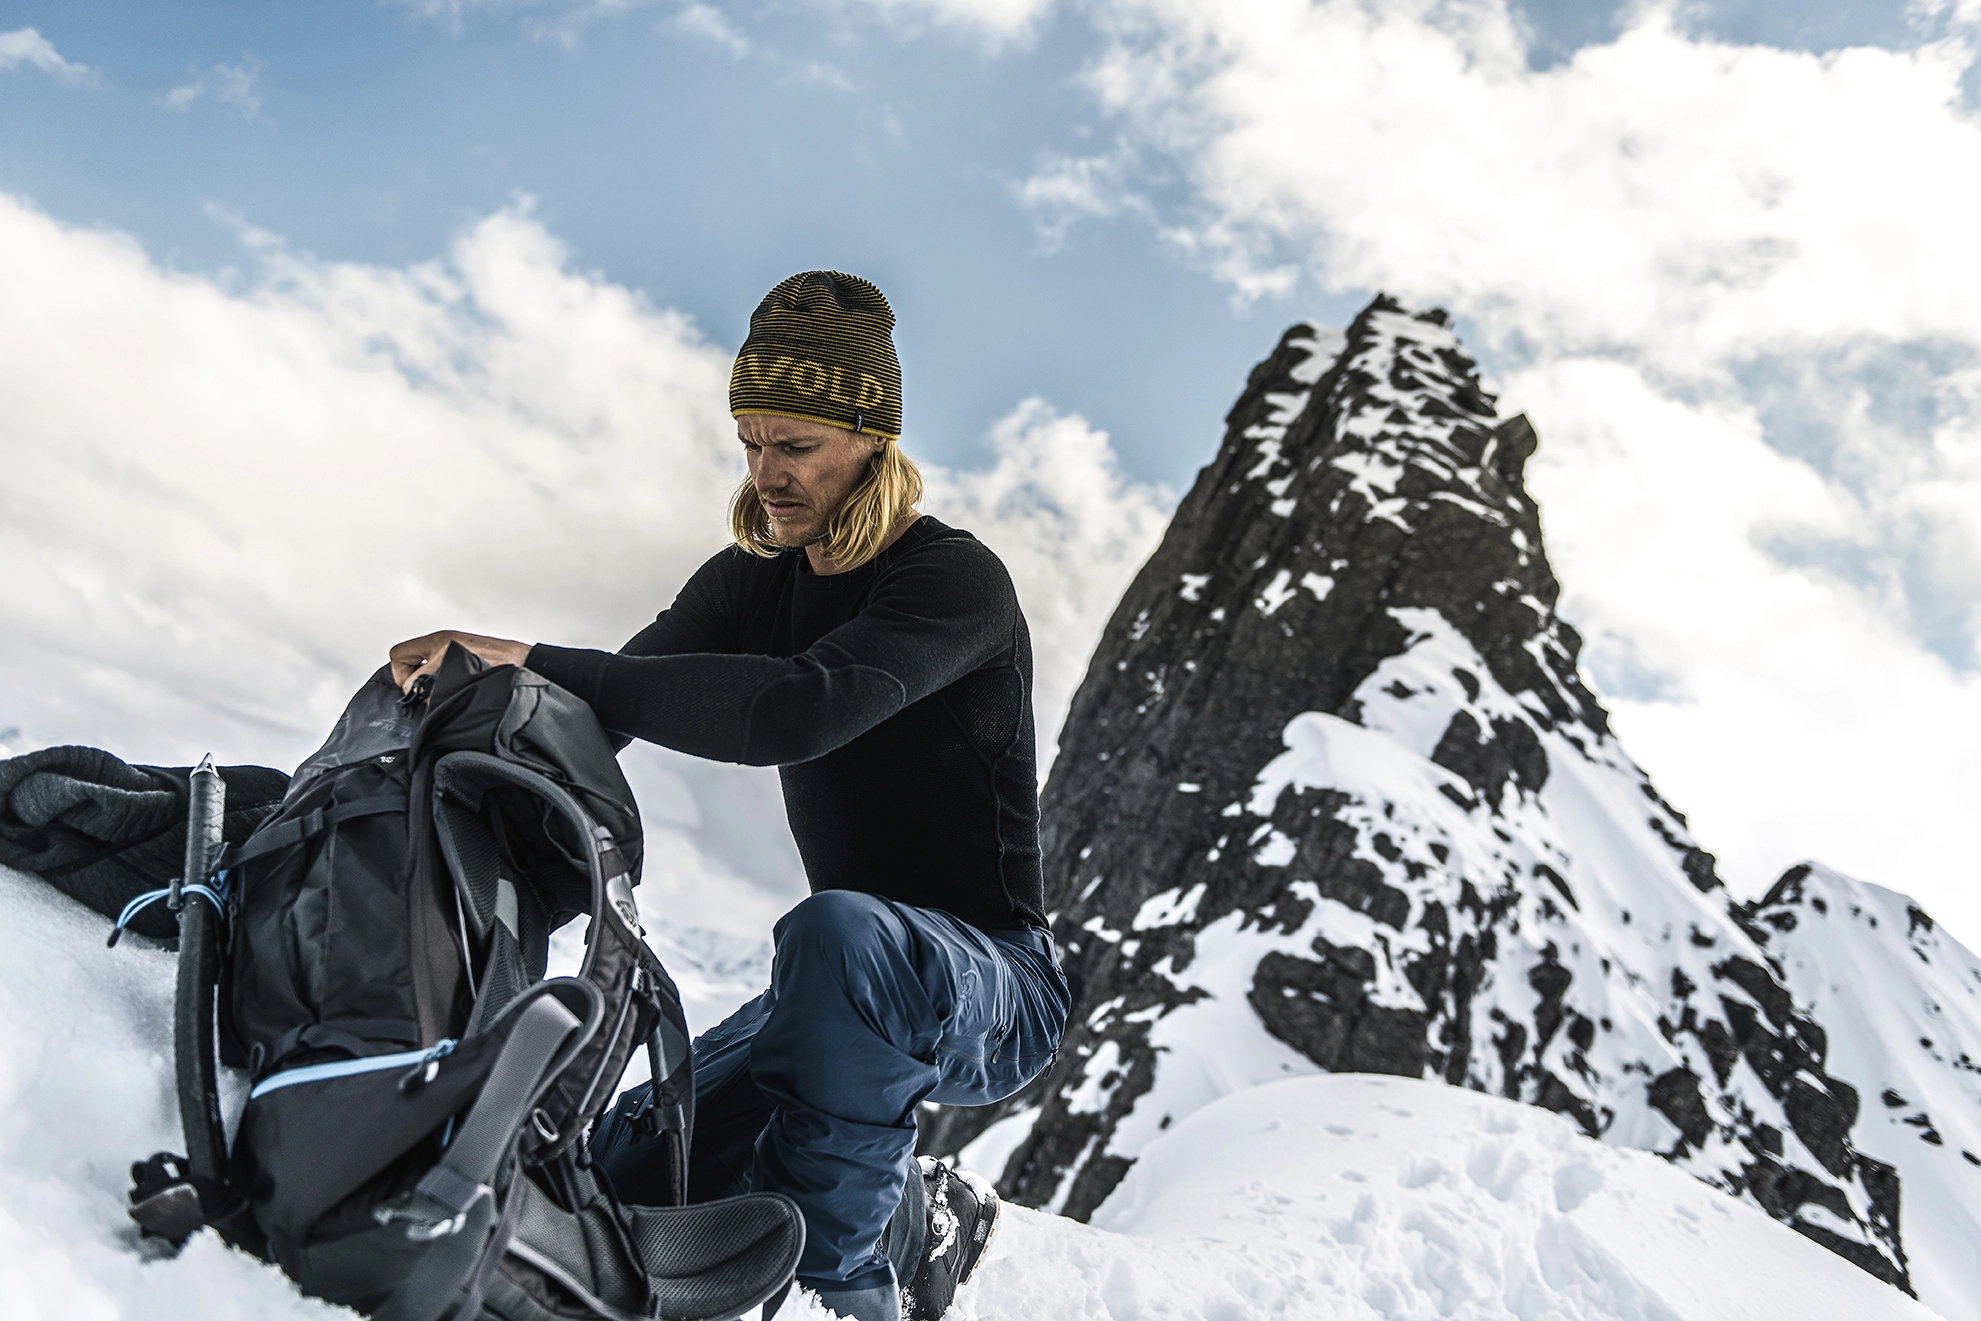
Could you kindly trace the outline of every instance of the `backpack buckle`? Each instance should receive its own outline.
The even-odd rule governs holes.
[[[373,1219],[381,1226],[404,1221],[404,1235],[415,1242],[428,1242],[458,1233],[465,1225],[469,1215],[483,1198],[493,1198],[495,1192],[488,1184],[472,1182],[443,1163],[429,1171],[414,1189],[379,1205],[373,1212]],[[437,1218],[427,1212],[436,1207],[454,1214]]]

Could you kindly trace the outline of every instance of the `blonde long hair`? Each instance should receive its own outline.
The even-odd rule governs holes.
[[[872,461],[867,475],[829,519],[820,550],[844,570],[860,567],[878,554],[903,513],[922,499],[923,481],[916,463],[902,452],[897,441],[886,438]],[[770,521],[752,480],[746,477],[736,490],[730,507],[731,529],[735,542],[745,550],[767,559],[788,548],[775,541]]]

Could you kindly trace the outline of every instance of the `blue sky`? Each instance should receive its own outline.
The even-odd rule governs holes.
[[[459,230],[523,193],[582,265],[691,315],[715,342],[734,346],[761,291],[793,270],[829,265],[870,275],[891,295],[901,319],[914,444],[943,461],[968,461],[990,422],[1035,392],[1109,430],[1129,471],[1181,490],[1207,455],[1243,375],[1294,319],[1346,321],[1372,291],[1326,288],[1311,275],[1290,292],[1235,302],[1229,286],[1135,215],[1089,221],[1051,251],[1015,193],[1043,153],[1077,153],[1114,131],[1077,78],[1095,53],[1095,34],[1076,9],[1057,10],[1017,40],[915,14],[889,16],[854,0],[724,5],[735,46],[683,23],[679,4],[471,3],[457,6],[89,3],[0,6],[0,28],[32,27],[98,78],[83,87],[20,72],[0,83],[0,185],[66,220],[130,232],[161,262],[188,271],[222,271],[245,261],[231,217],[327,259],[402,264],[433,257]],[[1903,3],[1735,3],[1686,6],[1685,25],[1703,36],[1821,51],[1863,42],[1906,44],[1921,34]],[[1540,67],[1614,36],[1633,6],[1553,1],[1518,5]],[[181,109],[167,99],[188,86],[204,90]],[[1155,196],[1178,192],[1158,175]]]
[[[918,36],[806,7],[745,9],[735,21],[754,46],[744,58],[674,26],[674,7],[652,5],[586,25],[571,46],[529,30],[555,13],[546,6],[469,12],[457,23],[420,18],[397,6],[200,6],[132,5],[17,7],[8,22],[37,25],[68,57],[105,70],[104,89],[72,89],[21,76],[0,83],[0,119],[34,129],[0,137],[0,186],[30,196],[58,216],[125,229],[173,265],[205,271],[242,262],[236,235],[209,213],[216,207],[325,257],[401,264],[432,256],[460,229],[523,191],[582,264],[693,315],[712,339],[734,346],[762,292],[791,271],[828,265],[872,276],[897,306],[914,443],[939,457],[957,457],[1026,392],[1147,438],[1123,450],[1132,467],[1174,483],[1188,481],[1247,367],[1310,305],[1340,316],[1354,299],[1307,300],[1236,316],[1220,283],[1167,254],[1146,226],[1122,222],[1047,255],[1011,192],[1042,147],[1074,143],[1097,116],[1070,82],[1083,54],[1072,23],[1056,23],[1029,49],[988,56],[974,34],[933,29]],[[236,65],[258,60],[256,115],[207,99],[177,113],[159,99],[219,63]]]
[[[243,759],[294,762],[387,642],[443,624],[598,645],[629,635],[721,536],[716,512],[736,469],[721,403],[727,362],[762,291],[794,270],[835,265],[878,281],[898,309],[910,451],[931,464],[934,509],[978,531],[1012,564],[1040,643],[1043,727],[1052,727],[1114,600],[1219,436],[1243,376],[1295,319],[1342,324],[1378,289],[1450,311],[1509,408],[1532,416],[1543,444],[1530,469],[1571,620],[1625,743],[1748,892],[1806,855],[1917,894],[1966,932],[1981,927],[1981,890],[1962,824],[1981,785],[1981,254],[1971,237],[1981,207],[1980,0],[1582,4],[1534,0],[395,0],[341,5],[0,5],[0,698],[0,744],[94,743],[175,761],[222,743]],[[715,870],[762,871],[717,825],[763,814],[762,783],[670,762],[645,782]]]

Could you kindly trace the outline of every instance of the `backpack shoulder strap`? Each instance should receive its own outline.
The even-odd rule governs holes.
[[[435,1213],[425,1226],[408,1229],[438,1240],[375,1316],[375,1321],[433,1321],[449,1308],[465,1286],[471,1295],[456,1313],[466,1318],[479,1315],[479,1288],[487,1283],[483,1266],[500,1257],[513,1226],[523,1179],[513,1173],[498,1220],[494,1185],[515,1151],[517,1136],[569,1038],[580,1028],[580,1020],[551,993],[538,993],[522,1006],[487,1080],[444,1159],[422,1178],[406,1208],[395,1210],[391,1218],[422,1219],[424,1211]]]

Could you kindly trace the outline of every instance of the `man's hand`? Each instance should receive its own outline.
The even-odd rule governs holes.
[[[402,642],[392,647],[389,654],[394,683],[408,691],[415,679],[438,669],[450,644],[459,644],[491,665],[511,664],[521,666],[527,659],[532,644],[495,638],[453,630],[443,630]]]

